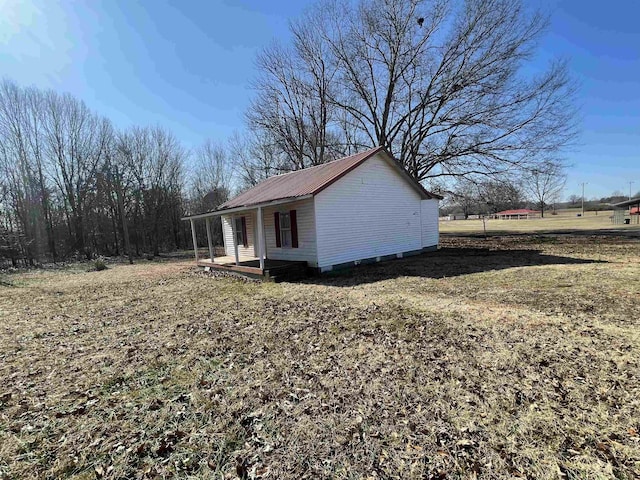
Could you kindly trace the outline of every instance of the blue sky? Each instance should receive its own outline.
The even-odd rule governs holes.
[[[136,124],[160,124],[169,128],[188,146],[195,146],[208,137],[224,142],[232,132],[243,128],[243,113],[252,94],[248,84],[255,75],[254,61],[256,53],[275,38],[287,39],[287,21],[300,14],[309,1],[214,0],[210,1],[116,0],[104,1],[0,0],[0,74],[23,84],[70,92],[121,127]],[[570,167],[566,195],[580,192],[579,182],[587,182],[587,197],[605,196],[616,190],[628,192],[631,179],[633,192],[640,191],[640,28],[636,25],[640,14],[640,1],[620,0],[607,5],[594,1],[554,0],[531,0],[533,6],[541,6],[552,13],[552,26],[540,46],[539,63],[553,57],[568,58],[573,76],[579,81],[582,134],[567,156]]]

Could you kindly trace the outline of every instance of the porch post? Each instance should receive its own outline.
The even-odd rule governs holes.
[[[260,265],[260,269],[264,270],[265,266],[264,243],[264,237],[263,233],[264,229],[263,222],[263,214],[262,207],[258,207],[257,216],[257,228],[256,237],[258,244],[258,253]]]
[[[240,265],[239,264],[239,257],[237,240],[236,229],[236,225],[235,218],[237,218],[233,215],[231,216],[233,241],[235,260],[236,266]]]
[[[192,238],[194,249],[196,264],[198,261],[198,253],[197,238],[196,233],[195,224],[193,219],[190,220],[192,234]]]
[[[208,216],[206,219],[206,228],[208,244],[209,251],[210,257],[211,262],[213,263],[214,257],[214,250],[212,240],[211,226],[210,219]]]

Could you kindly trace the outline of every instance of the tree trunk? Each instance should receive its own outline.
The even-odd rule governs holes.
[[[130,243],[128,227],[124,205],[122,197],[122,190],[119,184],[116,191],[118,208],[122,223],[123,238],[125,251],[128,258],[129,263],[133,265],[133,259],[132,257]]]
[[[119,245],[118,236],[117,217],[115,213],[116,212],[112,212],[111,219],[111,225],[114,237],[114,241],[115,253],[116,256],[120,256]]]
[[[154,222],[153,231],[152,245],[153,249],[153,255],[155,256],[159,256],[159,237],[158,239],[159,231],[158,221],[157,218]]]

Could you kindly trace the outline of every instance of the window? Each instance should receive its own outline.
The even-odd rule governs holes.
[[[285,212],[274,212],[275,233],[276,247],[289,248],[299,248],[298,238],[297,217],[296,209]]]
[[[237,245],[245,245],[245,241],[243,223],[244,217],[236,217],[235,220],[235,231],[236,241]]]
[[[292,244],[291,220],[289,212],[281,212],[279,216],[280,216],[280,233],[281,243],[282,247],[287,248],[291,248]]]

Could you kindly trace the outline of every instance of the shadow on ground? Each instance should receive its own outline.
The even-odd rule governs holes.
[[[437,251],[390,261],[344,269],[305,279],[304,283],[337,286],[350,286],[396,278],[402,276],[410,276],[437,279],[517,267],[549,265],[559,265],[605,263],[605,261],[583,259],[545,254],[539,250],[531,249],[513,249],[497,250],[486,248],[467,248],[443,247]]]

